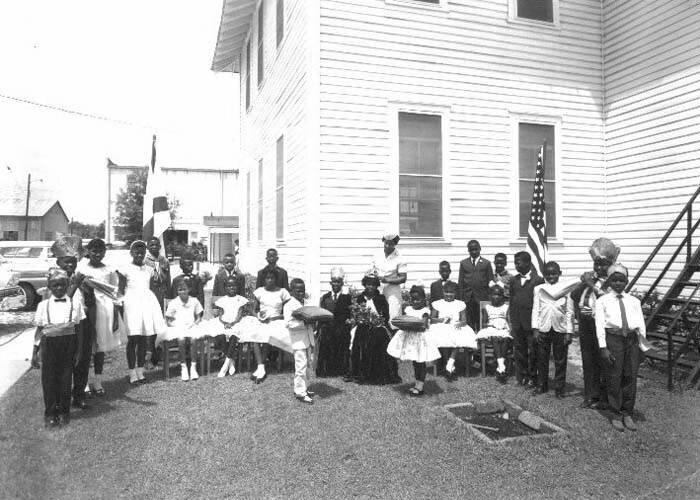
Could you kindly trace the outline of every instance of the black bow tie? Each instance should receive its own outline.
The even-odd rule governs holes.
[[[67,302],[67,299],[65,298],[56,298],[55,297],[54,302]]]

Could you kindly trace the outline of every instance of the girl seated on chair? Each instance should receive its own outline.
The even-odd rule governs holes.
[[[179,282],[176,287],[177,297],[170,301],[164,315],[168,325],[164,340],[178,340],[179,355],[181,366],[181,381],[195,380],[199,378],[196,366],[196,360],[201,350],[201,339],[203,332],[199,326],[203,313],[203,307],[197,298],[190,297],[188,284],[184,282]],[[188,374],[187,359],[190,360]]]
[[[467,325],[467,311],[466,304],[462,301],[456,300],[457,286],[455,282],[446,282],[443,289],[444,298],[436,301],[431,304],[432,311],[431,316],[430,341],[444,352],[448,358],[445,368],[447,378],[451,380],[455,375],[455,361],[459,348],[477,349],[475,332]]]
[[[240,330],[239,342],[254,342],[253,349],[258,369],[250,376],[255,383],[259,383],[266,379],[265,361],[269,350],[268,344],[271,344],[288,352],[292,352],[291,344],[289,340],[289,335],[283,316],[283,306],[291,297],[287,289],[277,286],[278,274],[275,269],[269,269],[263,274],[264,286],[256,289],[254,293],[255,303],[254,309],[258,318],[247,317],[240,321],[239,332]]]
[[[507,379],[505,360],[509,342],[512,338],[510,334],[510,327],[508,321],[508,304],[505,300],[505,295],[503,286],[499,282],[493,283],[490,289],[490,304],[486,304],[483,309],[487,315],[486,326],[479,331],[476,336],[477,340],[489,340],[492,342],[494,355],[497,361],[496,378],[500,383],[506,383]]]
[[[236,371],[233,359],[237,349],[240,333],[239,324],[249,300],[239,294],[239,281],[235,278],[231,277],[224,282],[223,287],[226,295],[217,299],[212,307],[216,317],[209,320],[202,324],[202,330],[211,336],[216,338],[217,345],[227,345],[225,360],[218,374],[218,378],[223,378],[226,374],[233,375]]]
[[[387,352],[392,356],[401,360],[409,360],[413,362],[415,377],[415,386],[408,390],[408,395],[415,397],[422,396],[424,392],[423,388],[427,370],[426,363],[440,358],[440,353],[436,346],[428,340],[430,334],[425,331],[408,331],[400,330],[394,335],[387,348]],[[427,307],[425,292],[422,286],[414,285],[410,290],[410,305],[405,308],[404,314],[412,317],[424,319],[427,329],[431,310]]]

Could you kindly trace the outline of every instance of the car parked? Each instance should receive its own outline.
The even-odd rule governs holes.
[[[40,299],[37,290],[46,286],[46,279],[49,269],[55,265],[55,258],[51,250],[54,241],[0,241],[0,256],[6,263],[12,272],[17,275],[18,285],[23,291],[25,296],[25,309],[32,309]]]

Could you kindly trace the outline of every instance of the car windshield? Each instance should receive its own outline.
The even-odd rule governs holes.
[[[40,257],[43,249],[40,247],[7,247],[3,248],[0,248],[0,255],[7,258],[35,258]]]

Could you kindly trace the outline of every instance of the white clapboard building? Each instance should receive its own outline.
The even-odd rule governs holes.
[[[242,167],[241,252],[245,268],[262,266],[266,247],[278,247],[281,265],[293,276],[304,277],[314,298],[326,285],[331,267],[341,265],[356,284],[381,246],[380,236],[389,228],[401,231],[399,249],[409,263],[409,282],[435,280],[439,260],[451,261],[454,280],[469,239],[479,239],[487,259],[501,251],[509,255],[524,249],[538,145],[547,140],[546,189],[550,258],[558,260],[568,276],[591,268],[587,248],[594,238],[607,235],[622,246],[621,259],[635,271],[698,186],[700,168],[700,2],[692,0],[225,0],[212,69],[240,74]]]

